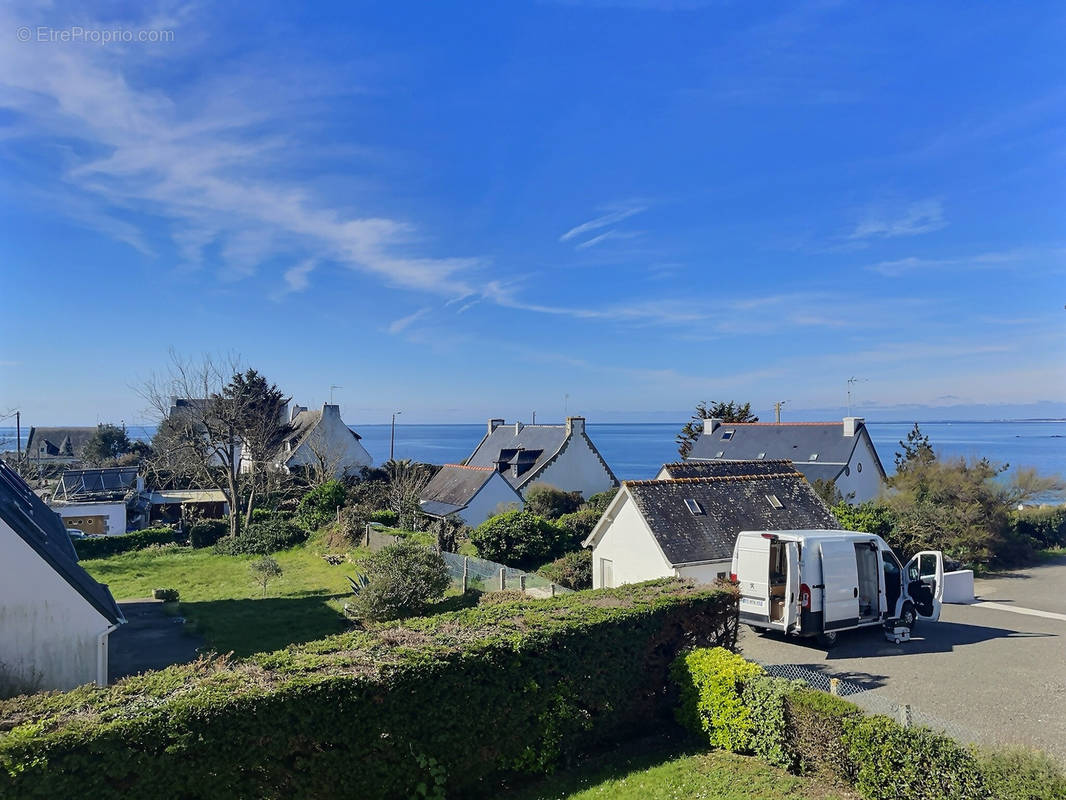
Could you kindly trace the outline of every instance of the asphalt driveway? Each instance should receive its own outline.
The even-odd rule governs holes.
[[[119,605],[127,621],[110,635],[108,644],[109,680],[113,681],[134,674],[194,660],[203,642],[200,638],[187,633],[181,617],[167,614],[161,601],[153,600],[120,601]]]
[[[1066,557],[1047,564],[976,582],[978,600],[992,601],[994,605],[944,605],[940,623],[918,624],[911,642],[898,646],[885,641],[879,630],[844,633],[828,654],[810,641],[759,635],[742,628],[740,647],[743,655],[765,664],[792,664],[855,681],[886,700],[910,704],[923,714],[952,725],[986,743],[1032,746],[1044,750],[1066,763]]]

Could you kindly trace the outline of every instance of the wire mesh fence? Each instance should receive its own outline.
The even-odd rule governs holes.
[[[471,556],[465,556],[453,553],[441,552],[451,577],[458,589],[471,588],[488,592],[506,590],[520,590],[533,596],[548,597],[568,593],[570,590],[560,586],[535,573],[530,573],[496,562]]]
[[[843,678],[798,664],[762,664],[769,674],[791,680],[800,680],[815,688],[841,697],[870,713],[888,716],[908,727],[915,725],[927,727],[938,731],[966,744],[993,744],[995,738],[959,724],[924,712],[905,702],[899,701],[879,691],[876,684]]]

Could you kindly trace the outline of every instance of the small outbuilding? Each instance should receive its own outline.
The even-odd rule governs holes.
[[[521,510],[524,506],[523,498],[498,471],[490,467],[481,467],[453,464],[447,464],[441,468],[420,493],[419,504],[422,513],[435,518],[460,518],[466,526],[475,527],[490,517],[508,510]]]
[[[88,683],[106,686],[108,673],[108,637],[125,619],[106,585],[98,583],[81,567],[63,523],[12,469],[0,462],[0,682],[28,691],[50,689],[64,690]]]

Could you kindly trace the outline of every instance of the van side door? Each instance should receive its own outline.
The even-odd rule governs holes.
[[[843,540],[823,540],[820,545],[822,562],[823,600],[823,629],[827,631],[858,626],[859,621],[858,578],[857,563],[854,542],[848,538]]]

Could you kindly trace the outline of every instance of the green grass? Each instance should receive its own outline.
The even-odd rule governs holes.
[[[249,565],[257,556],[224,556],[207,549],[173,548],[136,551],[81,562],[93,577],[107,585],[118,600],[150,597],[154,588],[174,588],[180,592],[180,611],[191,623],[191,631],[204,637],[206,648],[239,656],[281,648],[289,644],[314,640],[345,630],[349,626],[343,615],[343,604],[351,589],[345,577],[356,573],[356,563],[345,562],[334,567],[321,558],[322,545],[314,541],[273,555],[283,569],[283,575],[269,583],[265,596],[250,574]],[[354,550],[350,555],[357,562],[367,551]]]
[[[810,778],[793,776],[756,759],[719,751],[704,752],[690,742],[668,737],[628,743],[609,753],[596,757],[573,769],[559,772],[542,781],[518,789],[506,795],[513,800],[594,800],[601,797],[616,800],[663,800],[669,799],[738,800],[852,800],[856,795],[838,787],[832,787]]]

